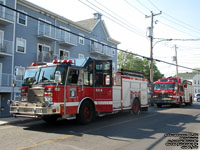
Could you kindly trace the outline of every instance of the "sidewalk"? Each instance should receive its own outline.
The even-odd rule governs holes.
[[[5,117],[7,118],[0,118],[0,126],[6,125],[17,124],[30,122],[38,119],[34,118],[23,118],[19,117],[21,118],[9,117]]]

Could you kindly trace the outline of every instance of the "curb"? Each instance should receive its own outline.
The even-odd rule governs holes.
[[[6,122],[2,124],[0,124],[0,126],[9,125],[19,124],[31,122],[39,120],[40,119],[34,118],[30,118],[32,119],[25,119],[10,121]]]

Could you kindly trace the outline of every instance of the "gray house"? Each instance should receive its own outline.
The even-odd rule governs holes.
[[[19,13],[2,6],[0,6],[0,117],[9,115],[9,108],[7,104],[7,99],[13,99],[17,100],[20,94],[20,88],[26,66],[31,65],[32,62],[50,62],[54,59],[63,59],[74,58],[93,57],[99,59],[105,59],[113,60],[113,71],[117,71],[117,53],[116,49],[119,42],[111,38],[111,37],[102,18],[102,14],[95,13],[93,18],[76,22],[72,21],[34,4],[24,0],[0,0],[0,3],[24,13]],[[23,14],[25,13],[38,19],[38,21]]]

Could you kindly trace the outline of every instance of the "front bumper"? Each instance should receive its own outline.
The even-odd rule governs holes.
[[[175,100],[168,98],[162,98],[158,99],[150,99],[150,102],[154,104],[177,104],[179,103]]]
[[[38,118],[46,115],[51,115],[60,114],[60,107],[52,107],[54,106],[49,107],[45,107],[29,106],[10,106],[10,113],[14,115],[12,116],[17,116],[30,117],[34,117]]]

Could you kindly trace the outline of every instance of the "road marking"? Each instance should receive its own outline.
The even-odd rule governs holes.
[[[23,150],[35,147],[42,145],[53,143],[54,143],[60,140],[64,140],[71,137],[76,135],[79,134],[83,134],[96,131],[101,130],[101,129],[115,126],[127,123],[132,121],[146,118],[151,117],[157,115],[155,114],[151,114],[153,115],[148,115],[143,117],[137,118],[135,118],[119,122],[107,125],[97,128],[92,129],[77,133],[64,136],[63,136],[53,139],[48,140],[34,144],[24,147],[20,148],[17,148],[17,150]]]

